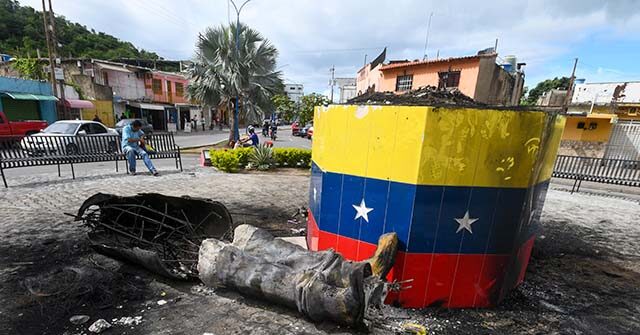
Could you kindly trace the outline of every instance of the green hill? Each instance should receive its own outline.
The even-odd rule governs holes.
[[[119,40],[115,37],[101,32],[97,32],[82,25],[68,21],[62,16],[56,16],[55,21],[57,39],[59,44],[58,54],[63,57],[81,57],[105,59],[131,58],[148,59],[161,59],[157,54],[136,48],[132,43]],[[42,12],[26,6],[20,6],[19,2],[14,0],[0,0],[0,53],[10,54],[14,57],[36,57],[36,49],[40,49],[42,57],[46,57],[47,51],[43,23]]]

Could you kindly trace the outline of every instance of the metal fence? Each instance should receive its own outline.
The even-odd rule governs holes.
[[[604,159],[640,160],[640,122],[636,121],[620,121],[613,125],[611,134],[605,148]]]
[[[574,156],[558,155],[554,166],[553,177],[575,180],[574,187],[579,189],[582,180],[602,183],[632,186],[640,186],[640,161],[636,160],[598,158]]]

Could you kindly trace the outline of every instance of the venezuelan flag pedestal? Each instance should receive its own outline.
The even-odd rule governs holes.
[[[390,296],[388,303],[397,303],[405,307],[443,306],[448,307],[481,307],[494,305],[523,280],[564,124],[564,118],[544,112],[440,107],[334,105],[316,109],[314,120],[313,156],[307,243],[311,250],[334,249],[348,259],[364,260],[373,254],[379,236],[388,232],[396,232],[399,239],[399,251],[389,280],[411,280],[410,288]]]

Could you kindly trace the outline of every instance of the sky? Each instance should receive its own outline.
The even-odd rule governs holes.
[[[305,93],[315,92],[329,94],[330,67],[335,66],[335,77],[355,77],[366,57],[370,62],[387,46],[387,59],[423,59],[428,29],[427,57],[452,57],[476,54],[478,50],[493,47],[497,38],[499,56],[513,55],[526,64],[525,86],[533,87],[540,81],[558,76],[570,76],[574,58],[579,58],[576,76],[592,82],[640,80],[640,0],[548,0],[526,1],[502,0],[491,1],[463,0],[435,1],[421,0],[251,0],[241,12],[240,20],[259,31],[279,49],[278,65],[286,82],[303,84]],[[226,24],[237,17],[228,0],[82,0],[52,0],[54,12],[70,20],[131,42],[137,47],[156,52],[166,59],[192,59],[198,34],[208,27]],[[41,0],[20,0],[21,4],[41,9]],[[426,29],[432,12],[431,25]]]

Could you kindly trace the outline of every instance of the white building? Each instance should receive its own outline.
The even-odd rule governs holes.
[[[339,103],[345,103],[349,100],[355,97],[357,94],[356,78],[336,78],[335,81],[338,87],[339,91]]]
[[[594,102],[597,105],[601,105],[614,103],[623,105],[626,104],[636,104],[640,103],[640,81],[630,81],[628,82],[615,82],[593,83],[584,83],[576,84],[575,87],[571,102],[573,104],[590,104]]]
[[[287,95],[294,103],[298,103],[303,95],[304,95],[303,86],[302,84],[285,84],[285,91]]]

